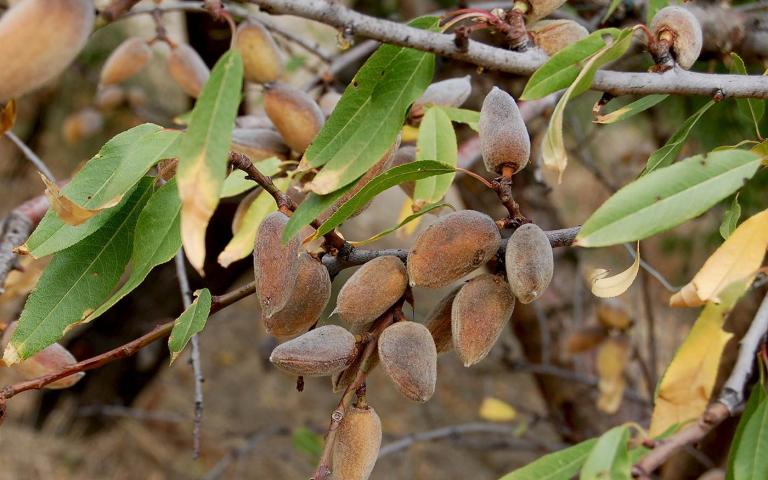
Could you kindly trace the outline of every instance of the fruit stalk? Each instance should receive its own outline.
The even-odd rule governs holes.
[[[371,367],[371,358],[377,346],[379,335],[395,321],[395,312],[401,309],[404,300],[402,298],[396,305],[383,314],[363,337],[363,341],[367,342],[361,354],[362,360],[356,374],[355,378],[345,390],[336,408],[331,415],[331,421],[326,435],[324,448],[317,468],[311,480],[326,480],[330,479],[333,448],[339,426],[358,391],[364,384]]]

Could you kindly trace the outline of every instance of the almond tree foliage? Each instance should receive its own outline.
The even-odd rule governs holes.
[[[6,8],[0,20],[0,128],[12,140],[16,107],[28,93],[69,69],[94,30],[132,15],[152,15],[157,37],[125,39],[104,63],[99,79],[99,106],[120,101],[121,84],[142,72],[163,45],[169,75],[195,102],[173,127],[144,123],[117,134],[65,182],[57,183],[32,151],[20,145],[39,169],[45,186],[44,216],[20,207],[5,220],[0,247],[0,283],[20,256],[52,257],[15,323],[3,327],[3,362],[28,380],[0,388],[0,414],[15,395],[31,389],[70,387],[86,372],[166,338],[173,362],[206,326],[209,315],[247,296],[257,295],[262,327],[281,341],[269,357],[275,367],[295,377],[327,376],[339,398],[312,478],[365,479],[373,472],[382,442],[382,425],[374,407],[377,393],[366,388],[366,376],[379,365],[405,399],[426,403],[436,392],[438,359],[455,354],[467,368],[484,360],[512,319],[515,305],[542,302],[563,258],[552,250],[563,246],[574,254],[624,244],[634,255],[632,266],[616,274],[597,269],[588,281],[592,294],[603,299],[623,295],[647,267],[641,258],[643,241],[705,215],[721,217],[720,240],[691,281],[669,296],[670,307],[699,309],[699,317],[658,380],[648,385],[650,423],[622,422],[597,436],[544,455],[504,476],[503,480],[548,479],[649,478],[678,451],[695,445],[729,416],[740,417],[723,470],[729,479],[768,478],[768,399],[764,380],[768,323],[768,299],[752,316],[733,365],[722,360],[733,335],[729,316],[741,300],[764,293],[763,260],[768,241],[768,206],[760,192],[768,146],[761,133],[768,87],[753,47],[744,61],[739,50],[747,41],[727,43],[734,51],[711,51],[717,39],[711,16],[735,16],[748,31],[752,5],[679,6],[656,0],[636,5],[615,0],[596,10],[558,0],[503,1],[491,9],[452,6],[439,13],[393,24],[326,0],[255,0],[248,2],[160,2],[147,6],[128,1],[100,2],[98,13],[91,0],[24,0]],[[591,120],[606,130],[653,112],[677,109],[676,131],[581,225],[542,230],[534,207],[515,200],[532,178],[554,190],[578,177],[569,176],[575,134],[565,114],[590,121],[586,98],[598,91]],[[182,267],[181,288],[188,307],[178,318],[113,351],[79,362],[58,342],[72,329],[98,318],[143,283],[151,271],[181,253],[204,278],[206,259],[216,258],[223,267],[252,256],[255,279],[238,290],[217,297],[206,288],[190,294]],[[567,349],[594,355],[599,410],[608,415],[618,411],[627,394],[627,368],[651,352],[636,352],[639,333],[626,314],[608,312],[598,325],[572,333]],[[295,43],[321,58],[328,56],[301,35],[276,26],[282,12],[339,27],[341,44],[367,36],[383,42],[370,52],[351,80],[337,92],[333,66],[308,85],[297,86],[290,75],[302,64],[285,60],[284,44]],[[232,44],[210,70],[194,48],[165,32],[164,11],[200,11],[232,26]],[[398,186],[408,195],[399,223],[369,238],[344,239],[338,229],[385,191]],[[207,251],[209,224],[222,198],[242,197],[228,245],[221,251]],[[499,218],[450,203],[445,195],[467,187],[463,179],[492,194],[505,213]],[[408,318],[405,304],[442,286],[452,288],[427,318]],[[69,117],[64,133],[76,141],[99,128],[100,115],[91,109]],[[428,222],[409,249],[377,250],[362,246]],[[484,68],[469,75],[437,81],[442,56]],[[496,400],[480,407],[488,420],[509,418],[510,405]],[[461,153],[473,141],[486,171],[479,175]],[[258,92],[260,110],[243,116],[245,87]],[[332,301],[331,283],[341,270],[358,266]],[[479,111],[462,107],[478,88],[485,98]],[[688,141],[713,125],[727,131],[698,142]],[[528,134],[536,106],[547,127]],[[332,61],[343,63],[349,54],[341,51]],[[687,96],[688,114],[678,115]]]

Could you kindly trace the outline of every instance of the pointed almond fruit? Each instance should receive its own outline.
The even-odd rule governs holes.
[[[499,247],[501,237],[495,222],[488,215],[472,210],[462,210],[442,216],[419,235],[408,255],[407,266],[411,286],[438,288],[448,285],[483,265],[493,258]]]
[[[482,274],[470,280],[462,286],[454,300],[452,308],[452,333],[454,349],[464,365],[468,367],[477,363],[486,357],[506,326],[513,312],[515,300],[507,282],[500,276],[489,274]]]
[[[242,55],[245,79],[249,81],[259,83],[273,82],[279,79],[283,72],[283,64],[282,55],[277,45],[271,35],[261,23],[246,23],[241,24],[237,29],[235,41],[235,45]]]
[[[436,379],[437,351],[431,334],[425,326],[419,323],[407,321],[400,321],[386,328],[381,334],[378,341],[378,352],[382,366],[401,394],[414,401],[425,402],[431,398],[435,391]]]
[[[351,406],[345,414],[339,426],[333,452],[333,480],[368,480],[378,457],[382,439],[382,432],[381,421],[372,407],[367,406]]]
[[[309,376],[327,376],[342,371],[353,361],[356,346],[354,337],[348,330],[336,325],[327,325],[312,330],[294,339],[279,345],[275,348],[270,356],[270,362],[285,372],[296,375]]]
[[[259,226],[253,252],[256,292],[263,315],[269,317],[283,309],[289,301],[294,287],[297,281],[299,265],[299,237],[295,237],[286,244],[282,244],[282,233],[289,219],[283,212],[273,212]]]
[[[171,52],[166,60],[167,67],[173,79],[186,94],[197,99],[210,75],[210,70],[198,53],[191,46],[182,43],[177,45]]]
[[[381,256],[361,266],[347,281],[339,292],[335,311],[344,322],[351,326],[363,326],[372,322],[384,313],[402,297],[407,287],[407,280],[406,269],[401,260],[395,256]]]
[[[273,83],[266,86],[264,94],[264,107],[268,116],[282,136],[286,144],[297,152],[304,152],[313,140],[324,124],[325,118],[317,103],[305,92],[289,85]]]
[[[120,83],[132,77],[140,72],[149,62],[152,56],[152,51],[147,42],[140,38],[133,37],[126,40],[117,47],[108,58],[103,67],[100,74],[100,84],[106,86]]]
[[[438,354],[449,351],[453,348],[451,325],[452,321],[451,314],[453,302],[461,286],[456,287],[445,296],[438,303],[426,318],[425,323],[433,338]]]
[[[552,248],[545,232],[535,224],[525,224],[516,230],[509,239],[505,255],[506,271],[509,283],[514,294],[520,302],[527,304],[538,298],[548,288],[553,276],[554,262]]]
[[[528,164],[530,153],[530,138],[521,114],[513,97],[497,87],[493,87],[485,98],[481,108],[479,124],[479,134],[481,154],[487,171],[493,174],[502,173],[503,166],[511,167],[513,175],[523,169]]]

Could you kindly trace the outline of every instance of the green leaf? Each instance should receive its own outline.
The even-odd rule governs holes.
[[[228,175],[223,184],[220,198],[226,198],[233,197],[250,190],[258,186],[253,180],[247,178],[247,173],[237,168]],[[254,164],[263,175],[270,177],[280,172],[282,161],[276,157],[271,157],[260,161]]]
[[[179,198],[175,179],[172,179],[153,194],[139,215],[134,233],[133,249],[131,257],[131,272],[129,277],[122,287],[97,309],[85,318],[84,322],[90,322],[108,310],[142,283],[153,268],[172,259],[181,247],[180,228],[180,214],[181,202]]]
[[[253,251],[258,228],[262,221],[271,213],[278,209],[272,195],[263,190],[253,201],[248,207],[242,218],[239,229],[235,232],[233,237],[218,257],[218,263],[226,268],[236,261],[246,257]],[[282,191],[285,191],[290,183],[288,178],[273,179],[274,184]]]
[[[602,49],[606,47],[606,43],[603,39],[604,36],[609,35],[615,38],[619,35],[620,30],[613,28],[598,30],[558,52],[534,72],[530,78],[520,98],[524,100],[532,100],[544,97],[549,94],[566,88],[574,82],[582,68],[582,62]]]
[[[378,233],[365,240],[359,241],[350,241],[349,243],[354,246],[361,246],[369,244],[379,239],[396,231],[407,224],[423,215],[439,208],[448,207],[454,210],[456,209],[452,205],[445,203],[436,203],[422,207],[419,211],[407,217],[396,225]]]
[[[695,156],[648,174],[624,187],[605,202],[584,224],[576,240],[577,245],[588,247],[605,246],[640,240],[669,229],[699,215],[721,200],[732,194],[754,175],[761,163],[760,157],[753,153],[739,150],[728,150]]]
[[[665,145],[653,153],[648,160],[645,168],[641,175],[645,175],[659,168],[672,164],[684,145],[691,131],[700,118],[715,104],[714,100],[709,102],[687,119],[683,123],[675,133],[670,138]]]
[[[29,297],[19,320],[18,326],[4,354],[4,360],[9,364],[26,359],[57,341],[63,336],[67,328],[79,322],[108,297],[119,280],[130,257],[133,239],[133,231],[138,217],[152,192],[152,179],[145,177],[131,195],[125,205],[96,232],[77,244],[56,254],[42,275],[35,289]]]
[[[606,22],[607,20],[615,11],[622,2],[622,0],[612,0],[605,14],[601,20],[601,24]]]
[[[625,426],[616,426],[600,436],[585,462],[580,475],[580,480],[625,480],[630,478],[630,465],[627,445],[629,438],[629,428]]]
[[[768,402],[763,391],[763,398],[755,410],[747,419],[740,438],[739,444],[736,450],[733,465],[733,480],[768,479]],[[754,390],[763,390],[762,385],[756,385]]]
[[[240,100],[243,77],[243,64],[241,54],[236,50],[230,50],[222,56],[213,69],[194,107],[189,126],[181,141],[177,178],[179,194],[182,201],[181,235],[187,257],[198,272],[202,272],[205,255],[205,236],[208,222],[218,204],[223,183],[226,175],[231,137]]]
[[[480,112],[461,108],[440,106],[432,108],[439,108],[445,112],[452,122],[461,123],[468,125],[472,129],[477,132],[479,132],[479,124]]]
[[[541,457],[529,464],[502,477],[500,480],[570,480],[579,470],[587,458],[590,452],[597,442],[597,439],[590,439],[573,446],[567,448]]]
[[[726,476],[726,480],[735,480],[735,464],[737,459],[742,461],[743,457],[740,453],[745,430],[747,426],[760,406],[764,406],[768,395],[763,385],[758,383],[753,386],[751,393],[744,410],[741,415],[737,428],[732,440],[728,460],[728,466]],[[754,443],[750,441],[745,443],[748,449]]]
[[[666,94],[653,94],[651,95],[644,96],[633,102],[604,115],[598,115],[594,121],[594,123],[603,124],[610,124],[625,120],[634,116],[656,105],[670,96]]]
[[[342,195],[352,188],[352,184],[342,189],[327,195],[320,196],[310,192],[304,199],[290,218],[283,231],[282,241],[286,243],[296,235],[305,226],[310,224],[321,213],[332,206]]]
[[[567,165],[567,155],[563,135],[563,119],[565,108],[570,99],[587,90],[591,84],[597,69],[606,63],[616,59],[623,55],[631,44],[633,29],[628,28],[618,32],[614,42],[604,47],[591,57],[578,74],[576,78],[559,100],[554,110],[543,142],[542,157],[545,167],[558,174],[558,181],[562,181],[562,175]]]
[[[456,167],[458,154],[456,135],[450,118],[441,108],[429,108],[424,115],[419,131],[416,160],[420,161],[427,160],[435,160],[452,168]],[[455,170],[448,174],[429,177],[416,181],[413,200],[415,205],[420,208],[424,205],[440,201],[448,191],[453,182],[455,175]]]
[[[654,17],[658,11],[665,7],[669,4],[668,0],[648,0],[646,7],[646,24],[650,25]]]
[[[170,363],[172,364],[183,350],[191,338],[193,336],[203,330],[209,316],[212,303],[212,297],[209,289],[203,289],[195,292],[196,297],[194,301],[175,321],[173,328],[168,341],[168,346],[171,353]]]
[[[369,59],[357,74],[345,91],[334,111],[304,155],[304,161],[311,167],[324,166],[308,186],[315,193],[323,195],[333,192],[351,183],[362,175],[381,158],[394,142],[402,127],[408,108],[426,89],[433,77],[434,67],[434,54],[384,44]],[[411,22],[412,26],[429,29],[437,27],[437,17],[425,17]]]
[[[437,161],[416,161],[395,167],[374,178],[346,202],[319,227],[313,238],[317,238],[331,231],[360,209],[381,192],[401,183],[453,172],[455,169]],[[290,220],[284,232],[284,238],[289,230]],[[303,201],[297,213],[305,203]]]
[[[719,231],[723,239],[727,239],[736,228],[738,224],[738,221],[741,215],[741,207],[738,201],[738,193],[734,198],[729,208],[724,213],[722,222],[720,226]]]
[[[754,123],[756,133],[758,138],[762,138],[759,127],[759,122],[763,117],[765,110],[765,104],[764,100],[754,99],[736,99],[737,107],[740,113],[746,118]],[[744,75],[748,74],[743,59],[736,53],[731,51],[730,55],[732,60],[731,73]]]
[[[161,159],[174,156],[173,145],[179,133],[163,130],[159,126],[151,124],[143,124],[119,134],[106,143],[96,155],[62,189],[62,194],[79,205],[89,209],[104,208],[100,212],[80,225],[74,226],[66,224],[52,210],[48,211],[28,240],[25,246],[35,258],[43,257],[72,246],[93,233],[106,223],[110,217],[120,210],[122,205],[106,209],[104,206],[130,191],[147,170]]]
[[[323,437],[304,427],[300,427],[292,432],[292,440],[293,448],[309,455],[312,459],[313,463],[317,463],[321,456],[323,449]]]

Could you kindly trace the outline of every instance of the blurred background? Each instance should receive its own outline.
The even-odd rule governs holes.
[[[556,249],[554,282],[543,298],[530,305],[517,305],[511,324],[485,362],[467,370],[451,352],[439,357],[437,392],[428,404],[416,404],[400,396],[379,369],[374,371],[368,383],[368,400],[383,420],[383,452],[372,479],[495,479],[537,457],[631,420],[647,425],[654,385],[695,318],[697,311],[667,308],[670,292],[687,282],[720,241],[718,230],[726,203],[700,218],[641,244],[645,267],[629,291],[613,301],[600,301],[589,292],[589,274],[597,267],[621,272],[633,262],[633,248]],[[193,379],[186,352],[170,369],[165,342],[157,342],[135,356],[91,372],[71,390],[24,393],[8,403],[8,418],[0,429],[0,479],[124,479],[309,478],[322,448],[322,437],[338,399],[327,378],[308,378],[303,392],[297,393],[295,379],[272,368],[267,359],[276,342],[264,332],[255,298],[249,298],[213,316],[201,336],[205,399],[201,459],[192,460]],[[139,15],[98,29],[74,65],[54,83],[19,100],[15,133],[41,157],[59,180],[68,178],[112,136],[144,121],[174,127],[174,118],[189,111],[193,103],[170,78],[165,67],[166,45],[154,44],[154,60],[144,72],[106,95],[96,92],[100,67],[114,48],[131,35],[151,39],[156,31],[150,15]],[[671,98],[629,122],[600,127],[592,123],[591,107],[600,96],[591,91],[571,103],[566,114],[566,139],[572,161],[561,186],[542,175],[537,164],[540,142],[557,98],[520,104],[533,140],[532,165],[515,178],[515,194],[524,214],[547,230],[579,225],[615,190],[635,178],[647,159],[706,99]],[[172,262],[154,271],[143,285],[95,323],[74,330],[63,341],[78,359],[85,359],[131,340],[182,311],[174,267]],[[171,40],[190,43],[211,67],[229,45],[229,27],[201,13],[167,12],[162,17]],[[0,217],[44,191],[37,172],[10,141],[0,137]],[[302,87],[315,82],[315,96],[327,89],[343,90],[365,58],[348,61],[332,79],[323,74],[329,65],[281,37],[276,38],[287,55],[287,82]],[[737,115],[732,101],[715,105],[695,128],[682,156],[753,137],[753,126]],[[361,240],[395,224],[407,196],[397,187],[378,197],[366,212],[343,225],[342,233],[349,240]],[[435,80],[471,75],[474,92],[464,107],[477,110],[493,84],[519,96],[526,79],[482,71],[471,65],[439,59]],[[381,17],[405,19],[455,5],[454,1],[406,0],[344,2],[359,11]],[[334,29],[292,17],[269,17],[275,24],[313,41],[332,58],[343,58],[348,41]],[[13,272],[0,302],[0,323],[14,321],[46,261],[25,262],[25,273]],[[504,215],[495,195],[470,177],[460,176],[446,201],[456,207],[480,210],[498,218]],[[217,295],[252,280],[252,263],[248,258],[225,269],[215,264],[215,253],[206,265],[206,285]],[[208,251],[219,253],[231,237],[230,223],[242,196],[223,202],[209,229]],[[704,455],[681,455],[675,478],[696,478],[728,453],[714,441]],[[485,175],[473,131],[460,127],[460,165]],[[408,248],[415,234],[437,217],[425,215],[419,225],[377,241],[371,248]],[[405,314],[420,322],[447,290],[415,290],[415,309]],[[727,328],[739,336],[752,316],[760,291],[741,301]],[[740,198],[745,219],[763,198],[768,175],[763,171]],[[610,2],[570,2],[564,13],[593,20]],[[645,70],[652,62],[638,47],[613,69]],[[260,112],[260,87],[249,86],[242,115]],[[635,4],[624,1],[611,23],[632,22]],[[714,68],[722,53],[709,51],[696,69]],[[747,58],[750,71],[762,72],[760,54]],[[0,367],[0,385],[19,380]],[[334,280],[335,292],[352,272],[347,269]],[[608,341],[620,346],[615,354],[600,353]],[[734,426],[727,421],[720,431],[725,438]],[[190,269],[194,289],[204,284]]]

